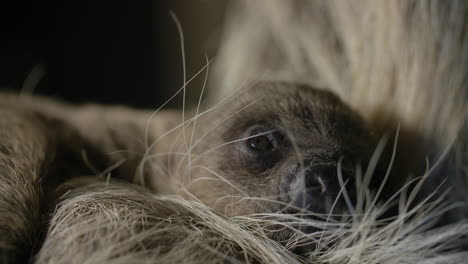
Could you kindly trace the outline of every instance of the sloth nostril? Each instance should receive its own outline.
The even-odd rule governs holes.
[[[326,193],[327,189],[327,186],[322,176],[316,175],[308,175],[306,179],[306,187],[307,191],[312,192],[321,192],[322,194]]]
[[[305,179],[306,187],[308,191],[313,191],[317,192],[318,191],[323,194],[330,192],[331,185],[335,177],[336,179],[336,167],[327,165],[319,165],[321,166],[316,166],[309,168],[306,172]]]
[[[342,208],[343,204],[343,200],[339,198],[341,186],[338,177],[336,164],[330,163],[324,163],[320,164],[314,164],[296,175],[295,180],[290,183],[289,194],[290,201],[293,207],[298,208],[305,209],[312,212],[319,213],[328,213],[332,205],[336,208]],[[343,174],[342,176],[344,181],[347,181],[349,175]]]

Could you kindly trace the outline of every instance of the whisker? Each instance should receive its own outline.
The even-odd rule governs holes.
[[[188,167],[191,167],[191,154],[193,147],[192,143],[193,143],[194,134],[196,129],[197,122],[197,118],[198,116],[202,98],[203,98],[205,88],[207,83],[209,71],[209,67],[207,67],[207,68],[204,81],[202,87],[197,105],[194,119],[192,132],[190,138],[188,154],[188,158],[187,163],[188,163]],[[208,58],[206,54],[205,57],[208,65]],[[189,180],[191,180],[191,176],[189,174]]]
[[[194,166],[191,168],[199,168],[204,169],[216,176],[224,182],[228,184],[228,185],[232,187],[241,193],[246,196],[248,196],[248,194],[243,191],[240,187],[238,187],[234,184],[225,178],[223,177],[218,173],[217,173],[211,169],[203,166]],[[191,183],[198,181],[198,179],[196,179]],[[206,179],[210,179],[211,180],[213,178],[204,178],[206,181]]]
[[[213,132],[213,131],[224,123],[231,118],[256,103],[262,99],[263,99],[263,97],[259,97],[261,98],[258,98],[252,102],[238,110],[231,114],[227,117],[225,118],[217,124],[200,138],[192,145],[195,146],[202,140],[207,136]]]
[[[148,148],[149,140],[149,131],[150,125],[156,114],[170,102],[182,91],[183,91],[188,84],[189,84],[205,70],[212,61],[214,59],[211,59],[208,64],[207,64],[203,67],[197,72],[186,82],[185,81],[183,86],[178,90],[168,99],[151,114],[146,123],[145,128],[144,139],[145,137],[145,144]]]

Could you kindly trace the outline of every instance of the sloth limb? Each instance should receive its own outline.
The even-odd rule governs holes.
[[[40,238],[44,228],[43,224],[46,219],[44,214],[54,209],[56,198],[61,194],[54,191],[60,183],[77,176],[92,175],[121,160],[126,161],[112,172],[113,176],[131,177],[141,153],[145,151],[144,145],[138,141],[144,137],[145,125],[150,113],[118,107],[103,107],[91,105],[75,107],[40,98],[32,98],[3,94],[0,99],[0,242],[2,264],[29,256],[40,246]],[[159,126],[151,128],[151,138],[166,129],[166,119],[169,126],[171,122],[178,122],[171,112],[160,113],[155,121]],[[118,150],[126,150],[113,154],[109,153]],[[88,159],[90,164],[85,163]]]

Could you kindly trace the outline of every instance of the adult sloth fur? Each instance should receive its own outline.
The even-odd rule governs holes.
[[[468,57],[467,42],[467,4],[461,1],[246,1],[238,2],[232,14],[211,88],[222,97],[222,91],[232,91],[246,82],[261,79],[276,79],[307,83],[331,90],[363,115],[375,129],[399,134],[394,146],[401,185],[414,175],[416,183],[395,193],[388,204],[376,204],[372,195],[364,191],[357,193],[362,203],[353,205],[353,220],[343,223],[321,222],[322,233],[304,233],[297,229],[289,242],[281,245],[269,239],[266,233],[273,227],[288,227],[287,221],[307,225],[313,221],[285,214],[281,222],[270,214],[222,217],[201,204],[170,196],[156,196],[139,189],[115,182],[90,184],[81,182],[69,183],[82,186],[67,194],[53,215],[44,244],[35,259],[39,263],[129,263],[165,263],[180,262],[203,263],[248,262],[274,263],[462,263],[468,255],[464,247],[468,233],[468,223],[464,220],[468,207],[457,204],[466,198],[466,135],[465,130]],[[300,256],[291,253],[288,248],[315,240],[316,249]],[[398,205],[397,217],[381,219],[392,203]],[[356,186],[365,191],[366,179],[374,172],[371,167]],[[376,146],[376,160],[383,147],[382,143]],[[450,196],[443,195],[450,187]]]

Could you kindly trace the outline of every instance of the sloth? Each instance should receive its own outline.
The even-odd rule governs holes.
[[[38,97],[22,97],[6,94],[2,95],[0,107],[0,133],[2,140],[0,147],[0,246],[5,260],[16,260],[29,255],[38,244],[45,227],[39,225],[49,218],[61,196],[77,186],[63,183],[94,176],[109,177],[114,180],[142,185],[156,194],[175,194],[188,199],[196,199],[222,215],[229,216],[269,213],[315,215],[343,214],[347,212],[343,191],[351,200],[355,200],[354,177],[357,166],[367,166],[378,138],[366,125],[363,119],[331,92],[291,83],[264,81],[240,92],[204,112],[197,112],[185,120],[185,113],[168,110],[153,113],[119,107],[89,105],[73,106]],[[277,240],[287,237],[287,232],[271,236]]]
[[[343,186],[339,182],[337,166],[340,161],[342,181],[347,181],[354,174],[355,166],[368,161],[376,144],[376,140],[361,118],[332,93],[304,86],[278,82],[261,82],[225,105],[221,110],[200,118],[201,127],[212,128],[207,135],[201,135],[208,140],[201,140],[200,145],[193,148],[194,157],[191,166],[196,169],[191,176],[196,179],[208,174],[204,171],[207,167],[212,173],[211,179],[197,180],[188,187],[189,192],[195,194],[200,200],[226,215],[282,211],[294,211],[294,208],[327,214]],[[243,196],[268,198],[280,203],[264,202],[242,199]],[[242,201],[234,203],[229,199],[220,200],[219,197],[231,197],[240,196]],[[354,193],[350,182],[348,193]],[[208,193],[204,190],[215,190]]]
[[[325,88],[340,96],[346,105],[330,93],[309,87],[277,82],[261,83],[202,112],[194,111],[193,115],[167,110],[154,114],[122,107],[72,106],[37,97],[0,96],[0,262],[6,263],[38,253],[37,263],[224,263],[228,262],[277,263],[466,263],[467,221],[467,96],[468,34],[466,1],[373,1],[253,1],[241,0],[231,9],[210,87],[212,91],[228,93],[246,83],[261,79],[279,80]],[[395,172],[396,178],[415,183],[414,190],[387,191],[398,208],[397,215],[384,222],[377,218],[385,208],[370,205],[352,208],[353,202],[368,191],[363,186],[352,188],[363,168],[375,166],[368,158],[381,132],[399,122],[400,131],[394,147],[398,153],[390,158],[400,159],[404,173]],[[308,219],[335,214],[345,214],[354,213],[348,225],[332,229],[328,241],[337,242],[323,251],[310,253],[310,258],[298,259],[288,251],[292,246],[287,242],[317,231],[308,229],[291,232],[296,215]],[[263,227],[244,230],[245,222],[251,221],[255,227],[263,222],[247,216],[253,214],[294,220],[265,240]],[[371,192],[386,181],[388,172],[382,180],[378,165],[368,188]],[[452,220],[439,227],[434,225],[445,212],[454,212]],[[330,234],[319,228],[318,241]],[[413,201],[419,194],[423,198],[421,204]],[[274,241],[287,241],[282,248]],[[185,199],[169,198],[174,194]]]

